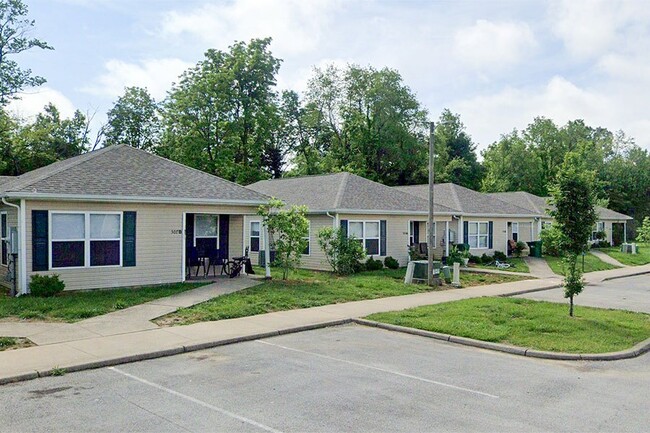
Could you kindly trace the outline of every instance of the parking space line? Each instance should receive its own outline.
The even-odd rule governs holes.
[[[193,403],[235,419],[242,422],[269,432],[278,433],[282,433],[281,431],[240,415],[234,413],[210,404],[174,390],[152,382],[123,371],[115,367],[108,367],[108,369],[141,383],[165,392]]]
[[[459,391],[466,392],[491,398],[498,399],[499,396],[476,390],[446,383],[432,380],[412,375],[369,365],[317,353],[293,348],[261,340],[254,340],[258,343],[264,344],[299,353],[306,354],[322,358],[368,369],[382,372],[402,377],[420,381],[453,389]]]

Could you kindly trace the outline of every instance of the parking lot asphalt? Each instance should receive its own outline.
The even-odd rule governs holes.
[[[604,308],[620,309],[641,312],[650,313],[650,274],[646,274],[626,278],[610,280],[595,284],[591,284],[585,287],[582,293],[575,297],[575,302],[577,306],[583,305]],[[555,302],[569,303],[564,297],[562,288],[548,290],[524,294],[518,296],[523,298]]]
[[[357,325],[346,325],[227,346],[170,357],[24,382],[0,387],[0,432],[79,431],[194,431],[369,432],[460,431],[648,431],[647,392],[650,387],[650,356],[614,362],[564,362],[530,359]]]

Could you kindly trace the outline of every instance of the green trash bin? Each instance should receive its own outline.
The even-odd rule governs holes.
[[[529,255],[533,257],[540,258],[542,257],[542,242],[540,239],[539,241],[527,242],[527,246],[528,245],[530,250],[530,254]]]

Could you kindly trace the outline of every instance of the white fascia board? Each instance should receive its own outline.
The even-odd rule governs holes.
[[[461,215],[464,217],[477,217],[500,218],[540,218],[544,216],[537,214],[496,214],[482,213],[478,214],[472,213],[463,213],[459,215]]]
[[[394,210],[382,210],[378,209],[376,210],[342,209],[338,209],[329,211],[330,213],[362,215],[366,214],[377,215],[375,214],[398,215],[403,215],[407,216],[412,215],[428,215],[428,211],[416,211]],[[438,216],[451,216],[455,214],[451,212],[437,212],[437,211],[433,213]]]
[[[3,195],[8,198],[15,198],[35,200],[83,201],[128,203],[132,202],[141,203],[187,204],[237,205],[243,206],[250,205],[255,206],[265,204],[265,201],[257,200],[238,200],[216,199],[170,197],[126,196],[87,195],[67,194],[41,193],[28,193],[8,192]]]

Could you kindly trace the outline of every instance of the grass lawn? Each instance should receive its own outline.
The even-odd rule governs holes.
[[[492,342],[502,343],[540,350],[573,353],[600,353],[617,351],[629,348],[650,337],[650,315],[619,310],[610,310],[578,306],[572,319],[568,314],[568,305],[514,298],[483,297],[420,307],[401,311],[374,314],[366,317],[370,320]]]
[[[290,279],[286,281],[279,280],[280,271],[273,269],[273,280],[241,291],[221,296],[212,300],[187,308],[182,309],[158,319],[156,323],[163,325],[188,324],[197,322],[218,320],[248,316],[271,312],[313,307],[331,304],[426,292],[431,290],[428,286],[421,284],[407,285],[403,283],[405,272],[405,268],[394,270],[385,269],[380,271],[363,272],[346,277],[339,277],[331,273],[303,270],[298,270],[290,275]],[[525,278],[516,276],[488,274],[461,273],[461,282],[464,287],[504,282],[517,281]],[[263,270],[258,268],[256,272],[263,275]],[[450,288],[444,285],[441,289]]]
[[[500,270],[506,271],[515,272],[529,273],[529,267],[525,262],[523,258],[508,258],[506,262],[512,266],[506,269],[500,269],[495,266],[491,266],[480,264],[482,265],[474,264],[475,265],[470,264],[471,268],[472,267],[483,269]]]
[[[590,253],[587,253],[584,258],[584,273],[603,270],[616,269],[617,267],[604,262],[597,257]],[[543,256],[555,274],[564,275],[564,265],[562,257]],[[577,266],[582,270],[582,256],[579,256]]]
[[[55,297],[49,298],[42,298],[31,296],[10,297],[6,295],[0,295],[0,319],[5,318],[32,319],[51,321],[59,321],[74,322],[79,320],[104,314],[121,309],[196,288],[204,284],[177,283],[173,284],[153,286],[138,288],[123,288],[104,290],[65,292]]]
[[[16,337],[0,337],[0,351],[29,347],[33,345],[30,341],[24,338]]]
[[[632,254],[622,253],[619,247],[601,248],[599,250],[607,254],[613,258],[626,265],[632,266],[643,265],[650,263],[650,244],[646,243],[637,243],[638,253],[636,254]]]

